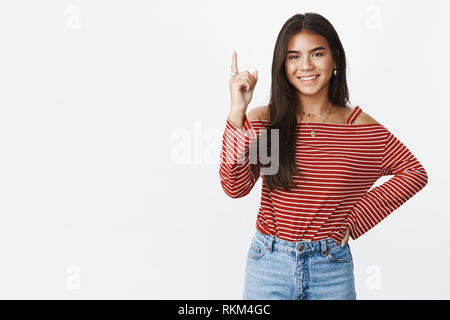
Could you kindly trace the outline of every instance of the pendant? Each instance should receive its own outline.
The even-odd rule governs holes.
[[[311,131],[311,136],[314,137],[316,136],[316,133],[314,129]]]

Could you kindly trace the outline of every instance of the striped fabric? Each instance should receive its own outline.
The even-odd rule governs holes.
[[[362,110],[356,105],[345,124],[322,123],[316,130],[317,135],[312,137],[310,128],[303,123],[297,125],[296,158],[296,165],[302,175],[293,177],[298,187],[288,192],[281,188],[271,191],[262,181],[261,202],[255,227],[264,234],[270,234],[286,241],[315,241],[329,237],[340,243],[344,237],[346,228],[350,226],[351,238],[355,240],[379,223],[392,212],[404,203],[427,184],[428,177],[424,168],[406,146],[381,124],[352,124]],[[249,121],[245,115],[243,128],[238,129],[228,118],[223,135],[219,173],[221,185],[225,193],[232,198],[241,198],[249,193],[261,175],[261,170],[257,164],[258,174],[252,174],[249,159],[249,146],[258,139],[268,122],[264,120]],[[394,175],[381,185],[369,190],[380,177]],[[307,123],[313,128],[318,125],[313,123]]]

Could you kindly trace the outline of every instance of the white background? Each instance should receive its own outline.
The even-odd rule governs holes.
[[[218,299],[240,299],[242,295],[246,257],[255,226],[260,198],[261,178],[246,198],[230,199],[221,188],[218,171],[220,146],[230,102],[228,82],[233,49],[237,51],[239,72],[259,70],[259,81],[248,109],[268,103],[272,57],[276,38],[284,22],[294,14],[312,11],[324,15],[336,28],[347,54],[350,100],[392,131],[413,153],[427,170],[429,181],[426,187],[361,238],[349,242],[354,257],[357,299],[450,299],[449,212],[447,203],[450,178],[448,167],[448,137],[450,53],[448,39],[450,5],[445,1],[161,1],[93,1],[10,1],[0,3],[0,297],[4,299],[25,298]]]

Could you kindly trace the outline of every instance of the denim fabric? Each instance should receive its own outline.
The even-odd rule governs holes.
[[[296,300],[300,299],[315,300],[332,300],[337,299],[356,300],[356,296],[353,271],[354,269],[351,251],[348,243],[342,247],[335,240],[328,238],[316,241],[309,241],[289,242],[270,235],[263,234],[257,229],[249,248],[245,274],[245,280],[243,296],[244,300],[258,299],[265,300],[271,299],[284,300]]]

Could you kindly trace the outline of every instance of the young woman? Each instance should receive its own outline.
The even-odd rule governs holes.
[[[263,180],[260,206],[256,223],[256,231],[248,252],[243,299],[356,299],[352,256],[348,242],[350,236],[355,240],[372,228],[426,185],[428,180],[426,171],[410,150],[385,127],[374,119],[359,106],[349,108],[349,95],[346,80],[346,62],[345,53],[337,33],[329,21],[317,13],[295,14],[283,26],[276,41],[272,66],[271,98],[267,106],[256,107],[245,114],[258,79],[257,73],[238,72],[236,53],[232,59],[232,77],[229,82],[231,94],[231,106],[224,132],[219,173],[222,187],[226,194],[233,198],[243,197],[249,193],[260,176]],[[278,143],[279,165],[276,174],[263,174],[269,165],[262,161],[249,163],[249,150],[253,142],[259,146],[261,133],[266,130],[268,151],[273,143]],[[388,181],[368,191],[379,177],[393,175]],[[278,129],[279,141],[271,141],[271,129]]]

